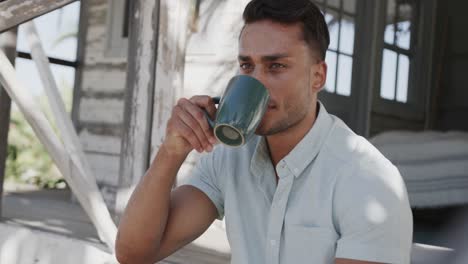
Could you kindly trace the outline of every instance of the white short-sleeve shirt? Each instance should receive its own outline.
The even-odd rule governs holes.
[[[232,251],[231,263],[247,264],[312,263],[334,263],[335,258],[342,258],[389,263],[409,263],[412,240],[412,216],[405,186],[398,169],[364,138],[357,135],[338,118],[328,113],[319,101],[319,113],[313,127],[293,150],[274,167],[269,157],[265,139],[258,135],[241,148],[217,146],[213,152],[202,156],[186,183],[203,191],[217,208],[220,220],[225,217],[227,235]],[[276,184],[275,168],[280,179]]]

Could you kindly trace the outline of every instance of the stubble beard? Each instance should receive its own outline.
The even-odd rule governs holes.
[[[297,105],[293,106],[287,108],[287,113],[286,117],[273,124],[271,127],[265,127],[266,124],[261,123],[257,129],[255,134],[262,136],[269,136],[285,132],[292,127],[296,126],[299,123],[306,117],[308,109],[306,107]]]

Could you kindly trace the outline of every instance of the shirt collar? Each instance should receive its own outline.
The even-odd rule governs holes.
[[[331,129],[333,124],[333,120],[331,116],[327,111],[322,103],[319,100],[317,104],[318,115],[312,127],[303,138],[285,158],[279,162],[284,163],[293,174],[297,177],[299,177],[307,166],[313,161],[318,154]],[[258,141],[253,155],[251,161],[251,172],[257,175],[263,174],[264,166],[265,162],[267,161],[271,162],[266,143],[265,137],[261,137]]]

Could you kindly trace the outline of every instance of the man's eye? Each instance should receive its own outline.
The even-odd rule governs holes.
[[[271,64],[270,68],[273,69],[279,69],[287,67],[283,64],[278,63],[274,63],[272,64]]]
[[[251,68],[251,64],[247,63],[241,63],[240,66],[241,69],[246,70]]]

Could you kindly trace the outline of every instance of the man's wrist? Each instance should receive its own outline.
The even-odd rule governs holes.
[[[158,153],[159,156],[165,160],[171,161],[171,163],[174,162],[182,164],[188,156],[189,152],[187,153],[180,153],[173,151],[169,145],[165,142],[163,142],[160,147]]]

